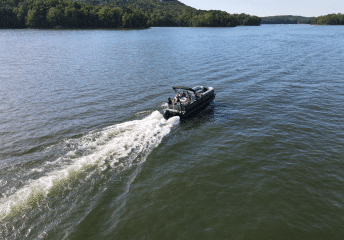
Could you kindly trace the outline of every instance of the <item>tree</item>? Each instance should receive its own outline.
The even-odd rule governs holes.
[[[46,17],[50,27],[54,28],[55,27],[62,27],[63,25],[64,19],[64,15],[63,8],[60,6],[56,6],[58,7],[53,7],[49,9],[47,13],[47,17]]]
[[[110,28],[117,28],[122,26],[122,20],[121,9],[117,8],[110,8],[109,6],[105,6],[99,10],[97,14],[99,18],[100,24],[101,27]]]
[[[69,2],[68,6],[65,7],[64,12],[65,21],[64,24],[67,28],[82,28],[83,26],[83,21],[82,11],[80,11],[81,7],[81,4],[77,2]]]
[[[83,5],[80,11],[82,12],[82,17],[83,15],[82,22],[83,22],[82,25],[86,28],[95,28],[99,27],[99,19],[97,13],[99,11],[99,7],[94,7],[90,5]]]
[[[123,27],[128,28],[143,28],[147,27],[147,22],[148,18],[142,13],[139,11],[135,10],[130,13],[129,12],[125,13],[124,14],[122,18],[123,22]]]
[[[16,16],[13,12],[13,10],[10,6],[6,5],[8,6],[2,6],[0,9],[0,28],[16,28],[18,25],[17,17]]]
[[[37,1],[32,5],[31,5],[28,11],[26,19],[26,25],[30,28],[45,28],[47,27],[46,16],[47,10],[45,6]]]
[[[19,7],[15,7],[13,10],[13,12],[16,16],[18,21],[18,28],[25,28],[26,26],[26,18],[28,10],[24,5],[22,5],[18,8]]]

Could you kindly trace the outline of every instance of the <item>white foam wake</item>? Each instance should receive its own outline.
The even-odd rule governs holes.
[[[72,159],[67,165],[60,165],[58,170],[53,171],[48,174],[37,179],[29,181],[25,186],[17,191],[13,194],[0,200],[0,220],[12,215],[17,214],[26,209],[31,207],[44,199],[56,186],[73,178],[85,169],[91,166],[97,166],[100,170],[103,168],[121,166],[125,165],[129,168],[134,159],[140,154],[144,156],[140,161],[144,161],[147,156],[154,147],[158,146],[164,136],[168,134],[173,126],[179,123],[179,117],[170,118],[169,120],[165,120],[160,112],[156,111],[149,116],[141,120],[130,121],[105,128],[101,131],[91,133],[80,139],[76,140],[66,140],[71,142],[76,141],[78,146],[76,150],[70,152],[64,157]],[[81,151],[89,153],[80,157],[75,157],[75,151]],[[124,161],[120,159],[127,159]]]

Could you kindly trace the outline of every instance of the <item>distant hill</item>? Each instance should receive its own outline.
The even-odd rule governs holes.
[[[261,19],[258,17],[245,14],[232,14],[222,11],[210,11],[198,10],[188,6],[176,0],[81,0],[77,1],[71,0],[1,0],[0,9],[0,28],[83,28],[143,28],[153,26],[205,27],[234,27],[239,25],[250,26],[259,26]]]
[[[311,23],[314,18],[315,17],[307,17],[288,15],[280,15],[282,16],[277,16],[261,17],[261,24],[311,24]]]
[[[344,14],[339,13],[337,14],[329,14],[324,16],[320,16],[312,20],[312,24],[323,25],[344,25]]]

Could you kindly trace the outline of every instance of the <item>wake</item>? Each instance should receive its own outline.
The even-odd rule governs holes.
[[[13,194],[0,199],[0,220],[19,214],[23,211],[36,205],[47,197],[49,193],[53,192],[62,185],[82,175],[89,168],[96,168],[101,171],[109,167],[116,169],[119,168],[125,169],[130,168],[134,161],[138,159],[140,163],[144,162],[149,153],[160,144],[164,136],[169,134],[173,126],[179,123],[179,117],[175,117],[168,120],[164,119],[161,113],[156,111],[147,117],[141,120],[136,120],[114,125],[106,128],[100,131],[90,133],[79,139],[70,139],[66,140],[66,144],[75,145],[76,149],[68,152],[63,158],[70,161],[60,161],[60,158],[56,160],[58,167],[49,173],[35,180],[29,180],[21,189],[15,190]],[[85,153],[81,156],[77,156],[80,152]]]

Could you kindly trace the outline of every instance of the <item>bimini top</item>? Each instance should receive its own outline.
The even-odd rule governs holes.
[[[173,86],[173,88],[174,90],[179,89],[187,90],[190,91],[195,92],[195,90],[191,88],[183,86]]]

